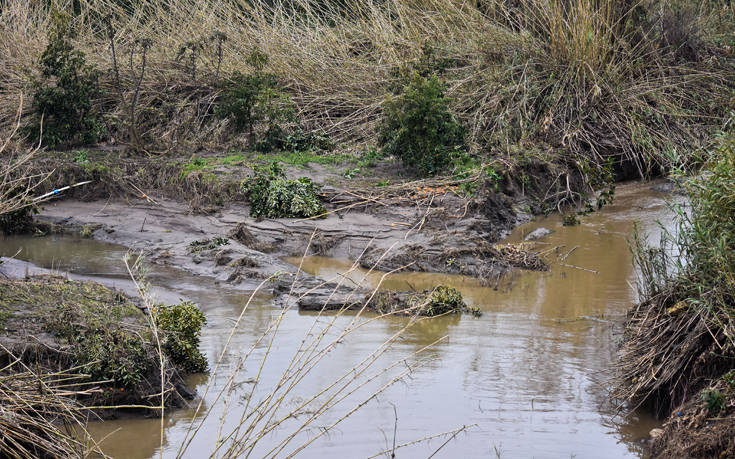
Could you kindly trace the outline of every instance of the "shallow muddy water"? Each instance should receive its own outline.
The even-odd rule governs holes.
[[[420,322],[406,331],[375,365],[374,372],[444,337],[439,343],[422,353],[425,363],[303,451],[303,457],[368,457],[392,447],[394,428],[398,445],[469,425],[434,457],[539,457],[639,457],[642,441],[657,422],[640,412],[619,416],[607,400],[606,385],[619,337],[620,323],[635,298],[635,277],[628,245],[635,221],[654,238],[658,231],[657,219],[668,225],[672,216],[664,200],[672,197],[650,191],[650,184],[630,184],[619,187],[615,203],[599,213],[583,218],[581,226],[563,227],[557,215],[519,227],[508,241],[519,241],[531,230],[543,226],[555,232],[539,241],[559,255],[569,254],[562,264],[556,262],[549,272],[520,272],[494,286],[485,287],[475,280],[454,276],[415,273],[397,274],[383,280],[382,288],[422,290],[441,283],[459,288],[467,300],[485,313],[481,317],[449,316]],[[225,385],[235,366],[279,313],[268,294],[259,294],[246,312],[224,355],[223,369],[214,376],[213,388],[203,401],[212,411],[187,451],[186,457],[202,457],[211,453],[221,422],[225,433],[236,426],[245,395],[250,392],[265,345],[260,343],[234,379],[229,414],[222,419],[223,402],[215,402],[214,394]],[[162,300],[191,299],[198,303],[209,321],[202,335],[202,348],[212,364],[223,350],[233,324],[250,294],[229,289],[206,278],[194,277],[175,270],[152,266],[150,279]],[[44,266],[103,277],[125,286],[124,249],[71,237],[0,239],[0,256],[11,256],[22,247],[19,258]],[[378,348],[405,324],[406,318],[372,320],[342,340],[284,401],[286,408],[319,391]],[[148,458],[160,454],[159,419],[130,418],[92,424],[90,430],[102,444],[105,452],[115,457]],[[287,311],[261,376],[263,390],[271,388],[314,323],[327,322],[315,314]],[[355,394],[294,442],[293,448],[338,418],[396,375],[398,371],[384,374]],[[162,456],[174,457],[189,426],[192,410],[177,410],[166,416]],[[304,271],[329,278],[349,270],[352,262],[310,256],[302,261]],[[448,439],[444,437],[397,450],[397,457],[428,457]],[[265,437],[252,457],[259,457],[288,432],[290,424]],[[338,317],[335,330],[348,325],[353,316]],[[192,378],[200,393],[204,391],[207,377]],[[375,287],[382,276],[372,273],[364,281]],[[357,283],[366,275],[357,269],[348,275]]]

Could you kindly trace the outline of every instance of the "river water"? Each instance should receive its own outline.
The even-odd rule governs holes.
[[[554,232],[540,241],[552,252],[569,256],[546,272],[516,272],[498,285],[484,286],[475,280],[456,276],[415,273],[395,274],[383,281],[382,288],[421,290],[441,283],[459,288],[468,302],[482,310],[483,316],[447,316],[419,322],[406,330],[375,362],[370,375],[403,358],[407,361],[369,381],[299,435],[278,456],[284,456],[318,434],[391,381],[415,361],[424,362],[300,452],[302,457],[368,457],[394,446],[400,445],[466,427],[454,437],[442,436],[397,449],[397,457],[452,457],[553,458],[586,457],[604,458],[641,457],[642,443],[657,422],[644,413],[618,413],[608,400],[608,386],[623,317],[636,298],[635,275],[628,246],[635,222],[654,239],[659,232],[658,220],[670,227],[672,215],[664,195],[650,190],[650,184],[629,184],[619,187],[615,203],[584,219],[581,226],[564,227],[556,215],[517,228],[508,241],[521,241],[524,235],[543,225]],[[272,346],[258,339],[280,314],[267,293],[258,293],[246,310],[227,347],[228,336],[250,295],[167,267],[151,266],[150,279],[160,300],[170,302],[183,298],[194,300],[207,316],[201,347],[212,367],[221,353],[224,359],[202,404],[210,413],[206,419],[199,413],[195,422],[202,426],[184,453],[184,457],[205,457],[211,453],[219,433],[235,429],[251,389],[258,398],[272,389],[299,347],[333,318],[291,310],[284,313]],[[407,318],[337,317],[327,335],[340,340],[286,397],[280,410],[291,410],[353,368],[404,327]],[[11,256],[22,249],[17,257],[44,266],[100,278],[124,288],[130,288],[122,258],[125,249],[85,239],[58,237],[0,239],[0,255]],[[109,456],[130,458],[175,457],[191,424],[193,410],[183,409],[166,414],[163,443],[160,436],[160,419],[134,417],[94,423],[89,428]],[[290,260],[310,273],[330,278],[350,269],[350,261],[316,257]],[[251,457],[262,457],[310,415],[308,409],[262,438]],[[382,276],[355,270],[347,275],[354,281],[376,286]],[[338,333],[356,319],[363,325],[344,338]],[[203,394],[209,378],[199,375],[190,381]],[[225,387],[229,396],[217,401],[216,395]],[[415,357],[411,355],[434,342],[438,342]],[[267,353],[268,358],[261,370],[260,361]],[[260,384],[253,388],[260,371]]]

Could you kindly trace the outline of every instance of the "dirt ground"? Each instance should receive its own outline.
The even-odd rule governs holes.
[[[495,279],[516,264],[507,262],[492,246],[516,226],[530,219],[529,198],[516,191],[482,190],[474,197],[466,197],[454,187],[416,183],[394,171],[378,170],[370,178],[344,179],[342,167],[315,165],[288,168],[288,177],[307,176],[322,185],[322,197],[329,212],[326,218],[306,219],[253,219],[247,201],[222,194],[219,205],[202,212],[184,197],[184,190],[178,200],[166,187],[121,195],[94,183],[86,186],[97,187],[97,192],[85,194],[84,189],[76,190],[70,199],[59,199],[44,204],[37,220],[102,241],[144,251],[150,261],[183,269],[195,275],[209,276],[238,288],[252,289],[264,279],[278,272],[292,272],[295,268],[282,260],[288,256],[319,255],[360,261],[365,266],[394,270],[408,263],[405,269],[464,274],[488,280]],[[234,181],[250,173],[247,166],[233,166],[219,172]],[[231,183],[208,191],[207,201],[216,201],[219,193],[232,189]],[[385,188],[376,187],[371,181],[391,181],[398,184]],[[442,263],[427,263],[431,257],[439,257]],[[149,182],[153,184],[163,182],[157,177]]]

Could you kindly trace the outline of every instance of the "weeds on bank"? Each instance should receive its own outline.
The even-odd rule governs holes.
[[[414,77],[441,81],[449,112],[462,122],[469,152],[514,163],[532,149],[578,173],[584,159],[594,168],[613,158],[617,167],[644,173],[671,166],[671,151],[688,152],[721,120],[733,82],[731,66],[732,8],[727,2],[650,2],[574,0],[570,2],[531,0],[512,2],[485,1],[477,4],[433,1],[419,5],[401,0],[342,5],[338,8],[306,1],[297,8],[281,3],[255,1],[242,8],[231,2],[214,3],[185,0],[163,4],[148,3],[122,9],[114,1],[75,2],[73,45],[101,70],[99,102],[114,134],[125,129],[131,99],[139,95],[134,117],[142,139],[163,149],[228,142],[228,126],[239,124],[261,140],[266,133],[280,142],[301,144],[300,136],[322,131],[337,140],[370,138],[391,104],[383,104],[387,94],[397,100]],[[3,8],[1,22],[8,39],[2,52],[9,64],[0,68],[0,79],[12,91],[26,86],[26,72],[43,52],[43,44],[29,38],[46,35],[50,27],[48,11],[32,2],[14,2]],[[290,105],[298,122],[278,122],[286,137],[268,124]],[[128,52],[146,42],[149,72],[139,72],[144,56]],[[116,47],[120,58],[129,55],[133,65],[122,65],[114,55],[98,52],[105,47]],[[97,33],[105,20],[115,34]],[[688,153],[679,153],[677,161],[689,162]],[[215,115],[228,112],[226,121]]]
[[[622,378],[618,393],[621,399],[652,404],[663,412],[705,387],[710,381],[728,373],[733,367],[729,356],[735,349],[735,226],[732,217],[735,213],[735,138],[731,132],[719,138],[719,146],[713,150],[701,175],[688,180],[685,185],[690,201],[690,210],[677,207],[678,228],[675,233],[664,233],[660,247],[650,247],[639,238],[635,240],[634,250],[635,260],[641,273],[640,290],[641,303],[634,308],[628,325],[621,363]],[[649,374],[648,368],[657,368],[656,374]]]

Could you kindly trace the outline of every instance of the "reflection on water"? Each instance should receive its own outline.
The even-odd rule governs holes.
[[[386,278],[381,287],[401,290],[430,288],[440,283],[460,288],[467,300],[485,312],[481,318],[452,316],[423,321],[408,330],[384,358],[387,363],[403,357],[443,337],[448,337],[423,356],[431,359],[402,383],[394,386],[303,452],[306,457],[365,457],[385,449],[392,441],[395,405],[399,418],[397,444],[467,425],[477,424],[447,444],[442,457],[495,457],[496,451],[503,457],[623,457],[640,455],[640,441],[656,423],[641,412],[618,418],[606,400],[605,386],[618,338],[615,327],[635,298],[633,269],[627,242],[636,219],[645,231],[657,233],[657,221],[671,218],[663,196],[649,191],[646,184],[620,186],[615,205],[584,219],[581,226],[564,228],[556,215],[521,227],[509,239],[514,242],[541,225],[555,232],[541,240],[551,251],[569,255],[562,265],[556,263],[548,273],[517,273],[495,289],[464,277],[414,273],[397,274]],[[212,363],[225,346],[232,324],[248,297],[241,292],[229,292],[209,281],[154,267],[155,282],[174,295],[196,300],[207,316],[208,326],[203,330],[202,347]],[[97,243],[66,238],[10,239],[0,241],[0,255],[11,255],[21,245],[26,246],[20,258],[73,270],[122,276],[121,250]],[[302,396],[315,393],[374,350],[405,325],[405,319],[395,318],[372,321],[340,344],[304,382]],[[115,457],[151,457],[159,451],[159,421],[155,419],[122,419],[93,424],[91,431],[104,442],[105,452]],[[259,296],[246,313],[223,362],[227,369],[214,377],[215,388],[224,385],[231,369],[278,314],[267,296]],[[270,362],[264,370],[263,381],[275,381],[317,316],[290,310],[285,317]],[[203,402],[215,409],[187,454],[197,458],[210,452],[223,409],[209,395]],[[171,413],[166,420],[164,456],[174,455],[187,429],[191,411],[181,410]],[[349,270],[351,262],[311,256],[302,264],[305,271],[329,278]],[[234,401],[249,390],[257,368],[255,360],[237,377]],[[357,269],[347,275],[354,281],[376,286],[382,275]],[[405,457],[426,457],[444,442],[442,438],[403,453]],[[225,431],[238,423],[233,415],[224,419]],[[206,380],[196,382],[201,392]],[[346,324],[349,316],[337,321]]]

